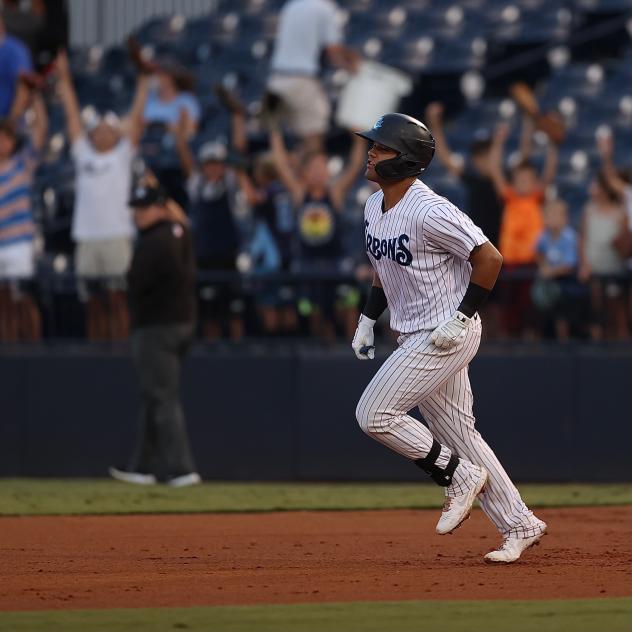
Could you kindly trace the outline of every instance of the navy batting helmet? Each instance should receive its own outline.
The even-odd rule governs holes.
[[[398,156],[387,160],[381,161],[375,165],[375,170],[380,177],[386,180],[398,180],[418,175],[426,168],[433,158],[435,147],[435,140],[426,126],[415,118],[399,113],[388,113],[379,118],[371,130],[356,133],[368,140],[398,152]]]

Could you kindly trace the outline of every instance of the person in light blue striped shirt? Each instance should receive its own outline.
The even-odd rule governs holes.
[[[34,276],[34,247],[35,227],[31,207],[31,192],[33,175],[37,162],[37,154],[44,144],[47,130],[47,119],[45,107],[40,93],[30,96],[30,103],[34,115],[28,139],[20,143],[13,123],[7,120],[0,120],[0,340],[39,339],[41,329],[39,313],[32,298],[21,291],[25,282]]]

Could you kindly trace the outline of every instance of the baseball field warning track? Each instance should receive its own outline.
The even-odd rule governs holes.
[[[496,532],[478,509],[456,534],[442,537],[433,534],[438,511],[293,512],[289,513],[59,517],[14,517],[0,518],[0,610],[25,610],[206,605],[412,599],[522,599],[610,597],[632,595],[632,506],[538,510],[538,515],[548,522],[550,534],[516,564],[500,567],[483,564],[482,555],[499,544]]]

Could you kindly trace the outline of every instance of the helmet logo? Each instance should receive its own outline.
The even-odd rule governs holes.
[[[382,115],[376,122],[373,128],[374,129],[378,129],[382,127],[384,118]]]

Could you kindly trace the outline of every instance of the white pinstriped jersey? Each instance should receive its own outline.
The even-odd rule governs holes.
[[[435,327],[454,314],[464,295],[471,276],[471,266],[468,259],[472,250],[488,240],[480,229],[454,205],[434,192],[420,180],[416,180],[397,204],[386,212],[382,212],[383,194],[381,190],[373,194],[367,201],[365,207],[365,243],[368,256],[382,283],[390,312],[392,329],[401,333],[411,333]]]

